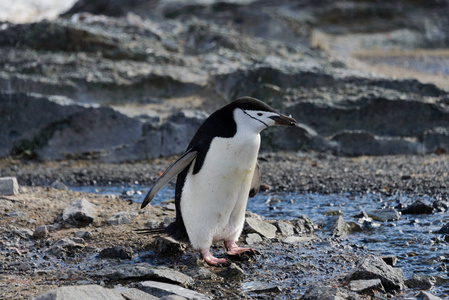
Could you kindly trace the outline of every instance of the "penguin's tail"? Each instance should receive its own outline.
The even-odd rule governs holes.
[[[165,228],[145,228],[141,229],[136,229],[132,231],[135,232],[138,234],[144,234],[151,235],[162,234],[166,233],[166,232]]]

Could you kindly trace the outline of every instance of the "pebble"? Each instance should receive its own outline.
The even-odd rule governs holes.
[[[88,231],[76,231],[75,233],[74,231],[74,236],[78,238],[81,238],[85,240],[90,239],[92,238],[92,234]]]
[[[252,217],[247,217],[245,221],[245,231],[249,233],[257,233],[266,238],[271,239],[275,237],[276,235],[277,227],[265,221]]]
[[[430,289],[435,285],[436,281],[436,280],[433,276],[427,275],[420,275],[414,274],[411,279],[406,280],[406,284],[409,288],[413,288],[429,290]]]
[[[154,239],[154,240],[151,246],[154,252],[160,255],[179,255],[185,253],[186,249],[186,245],[177,241],[174,239],[170,237],[164,236],[159,236]]]
[[[303,233],[311,233],[318,229],[318,226],[308,217],[304,215],[300,215],[295,221],[295,228],[296,232],[300,234]]]
[[[279,230],[281,234],[281,235],[285,236],[289,236],[294,234],[294,226],[291,224],[287,222],[281,221],[279,221],[275,223],[275,224]]]
[[[226,279],[237,279],[244,275],[245,274],[244,270],[234,263],[231,263],[230,265],[223,270],[216,274]]]
[[[433,207],[429,205],[428,205],[420,200],[416,200],[415,202],[403,209],[401,210],[402,214],[431,214],[433,211]]]
[[[255,233],[250,233],[246,236],[245,240],[248,245],[252,245],[260,243],[263,241],[261,236],[259,234]]]
[[[418,299],[429,300],[443,300],[443,299],[430,293],[431,292],[424,291],[420,291],[418,295],[417,296]]]
[[[40,225],[35,228],[33,235],[34,238],[42,239],[47,237],[49,233],[49,232],[46,225]]]
[[[209,297],[205,295],[192,290],[187,289],[179,286],[167,283],[158,282],[154,281],[145,281],[137,283],[137,287],[141,290],[151,294],[157,297],[163,297],[172,295],[177,296],[183,297],[187,299],[193,299],[202,300],[209,299]]]

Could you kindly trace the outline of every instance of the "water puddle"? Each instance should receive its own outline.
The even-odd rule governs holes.
[[[242,291],[252,291],[260,286],[274,286],[295,287],[297,292],[309,284],[304,276],[315,275],[324,278],[332,276],[332,270],[346,267],[333,264],[332,257],[342,257],[353,252],[386,256],[392,255],[398,258],[397,267],[402,269],[407,280],[414,274],[435,276],[440,282],[449,280],[446,266],[449,262],[449,243],[442,241],[441,235],[436,233],[449,219],[449,215],[444,213],[433,213],[418,215],[401,215],[398,221],[374,221],[370,223],[371,229],[349,234],[334,244],[329,238],[330,234],[323,229],[316,233],[317,241],[301,246],[278,243],[274,246],[266,243],[260,247],[266,247],[264,261],[258,268],[249,268],[249,273],[260,276],[253,282],[250,275],[241,285]],[[319,194],[267,193],[260,193],[249,200],[247,209],[268,219],[285,220],[292,220],[303,214],[309,217],[318,225],[324,225],[329,219],[329,215],[341,214],[347,222],[353,222],[363,225],[362,212],[371,213],[382,209],[398,207],[398,205],[409,205],[419,198],[406,195],[386,197],[385,195],[372,193],[358,196],[343,194],[323,195]],[[141,203],[148,190],[139,186],[129,188],[109,187],[84,187],[72,188],[76,191],[103,194],[112,194]],[[151,204],[156,205],[165,205],[166,201],[174,198],[174,190],[166,187],[160,191]],[[446,292],[445,284],[436,285],[435,291]],[[420,196],[421,201],[431,204],[435,199]],[[288,273],[288,278],[281,277]]]

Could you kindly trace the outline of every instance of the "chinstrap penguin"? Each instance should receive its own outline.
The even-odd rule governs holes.
[[[240,255],[246,252],[255,252],[251,249],[238,247],[236,243],[243,229],[248,197],[254,197],[260,188],[260,175],[257,159],[260,146],[260,132],[266,128],[276,125],[296,126],[296,119],[281,114],[260,100],[248,97],[243,97],[232,102],[210,115],[200,127],[194,136],[183,155],[167,168],[147,194],[141,206],[142,209],[149,203],[161,188],[177,175],[175,195],[176,215],[176,221],[165,228],[165,232],[174,238],[180,241],[190,242],[193,248],[199,250],[204,260],[211,265],[225,265],[229,263],[227,259],[214,257],[210,251],[211,245],[216,242],[223,241],[228,255]]]

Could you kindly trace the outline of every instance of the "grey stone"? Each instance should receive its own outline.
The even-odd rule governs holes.
[[[428,300],[441,300],[443,299],[439,297],[434,295],[429,292],[425,291],[421,291],[417,294],[417,298],[419,299]]]
[[[218,277],[217,276],[207,268],[201,267],[199,268],[194,270],[192,274],[189,274],[194,278],[200,280],[214,279]]]
[[[302,299],[307,300],[341,300],[348,299],[348,292],[342,289],[335,287],[318,286],[312,285],[312,286],[308,288],[302,298]]]
[[[68,286],[60,287],[38,296],[32,299],[37,300],[78,300],[82,299],[89,300],[124,300],[120,293],[113,290],[104,288],[98,285],[86,285],[82,286]]]
[[[393,267],[396,265],[397,261],[398,260],[396,256],[392,255],[388,256],[382,256],[381,259],[387,264]]]
[[[248,245],[252,245],[260,243],[263,241],[261,236],[259,234],[255,233],[249,233],[246,238],[245,240]]]
[[[358,261],[357,265],[345,278],[346,281],[349,282],[353,280],[359,280],[380,279],[384,287],[387,291],[404,289],[405,285],[405,279],[402,270],[397,268],[394,268],[386,264],[380,257],[371,256]]]
[[[179,296],[183,297],[187,299],[199,299],[197,300],[206,299],[210,299],[208,296],[176,285],[165,283],[153,281],[145,281],[137,283],[137,288],[144,291],[157,297],[162,297],[172,295]]]
[[[186,298],[181,296],[175,295],[169,295],[165,296],[158,299],[165,300],[184,300],[188,298]]]
[[[56,181],[52,183],[51,186],[53,188],[61,190],[68,190],[68,187],[63,183],[59,181]]]
[[[339,237],[345,237],[349,230],[349,226],[344,219],[343,216],[339,215],[341,216],[333,216],[328,219],[326,227],[328,232],[330,232],[332,236]]]
[[[30,239],[33,235],[33,231],[27,228],[18,228],[13,230],[13,233],[24,239]]]
[[[9,217],[23,217],[27,215],[26,213],[21,211],[15,210],[14,211],[8,212],[6,215]]]
[[[121,211],[123,212],[119,212],[115,213],[107,220],[108,224],[113,225],[130,224],[134,218],[138,215],[138,213],[133,211]]]
[[[131,259],[133,256],[133,250],[129,247],[115,246],[117,247],[104,248],[106,249],[101,250],[100,254],[99,254],[101,258]]]
[[[432,276],[428,275],[420,275],[414,274],[411,279],[409,279],[405,281],[406,285],[410,288],[415,288],[428,290],[432,288],[435,284],[436,283],[436,279]]]
[[[402,210],[402,214],[430,214],[433,212],[433,208],[432,206],[427,204],[420,200],[417,200]]]
[[[372,218],[373,220],[382,222],[391,221],[395,221],[400,219],[400,215],[398,211],[396,209],[392,208],[387,208],[385,209],[377,210],[370,212],[368,212],[368,216]]]
[[[289,236],[294,234],[294,226],[291,224],[286,222],[280,221],[279,221],[275,223],[280,232],[283,236]]]
[[[34,231],[33,236],[35,238],[45,238],[47,237],[49,232],[46,225],[42,225],[37,227],[36,227]]]
[[[62,217],[64,222],[71,225],[78,227],[86,226],[92,223],[96,216],[96,209],[94,205],[87,200],[83,198],[76,200],[70,204],[64,209]]]
[[[449,153],[449,127],[437,127],[428,129],[423,132],[421,137],[423,145],[424,145],[426,152],[431,153]]]
[[[352,280],[349,284],[349,289],[355,292],[365,292],[371,290],[377,290],[385,293],[385,291],[384,287],[383,287],[380,279],[372,279],[370,280]]]
[[[318,229],[318,226],[308,217],[304,215],[300,215],[295,221],[295,228],[296,232],[300,234],[305,233],[311,233]]]
[[[138,263],[136,264],[126,264],[116,265],[109,267],[104,268],[99,270],[92,273],[92,275],[99,277],[103,277],[107,278],[111,280],[127,280],[131,279],[138,280],[150,280],[166,282],[187,286],[193,283],[193,279],[191,277],[180,272],[166,267],[152,266],[146,263]]]
[[[60,258],[74,254],[76,251],[85,247],[83,244],[75,243],[72,239],[68,238],[65,238],[58,240],[54,243],[51,246],[48,251],[57,257]]]
[[[4,196],[11,195],[15,195],[19,193],[19,186],[16,177],[1,177],[0,180],[0,195],[6,195]]]
[[[282,241],[283,243],[292,244],[305,244],[316,239],[314,236],[287,236],[289,237],[285,237]]]
[[[437,233],[442,234],[449,234],[449,222],[447,223],[438,231],[437,232]]]
[[[129,300],[155,300],[160,299],[150,294],[135,288],[119,287],[115,287],[113,291],[120,293],[123,297],[124,299]]]
[[[88,231],[77,231],[75,232],[74,233],[75,237],[84,239],[85,240],[90,239],[92,238],[92,234]]]
[[[230,265],[218,273],[216,274],[226,279],[237,279],[241,277],[245,274],[244,270],[234,263],[231,263]]]
[[[154,240],[151,246],[154,252],[160,255],[177,255],[185,253],[186,249],[186,245],[177,241],[174,239],[170,237],[163,236],[159,236],[154,239]]]
[[[245,231],[251,233],[257,233],[269,239],[274,238],[276,234],[277,228],[273,225],[265,221],[252,217],[247,217],[245,221]]]

